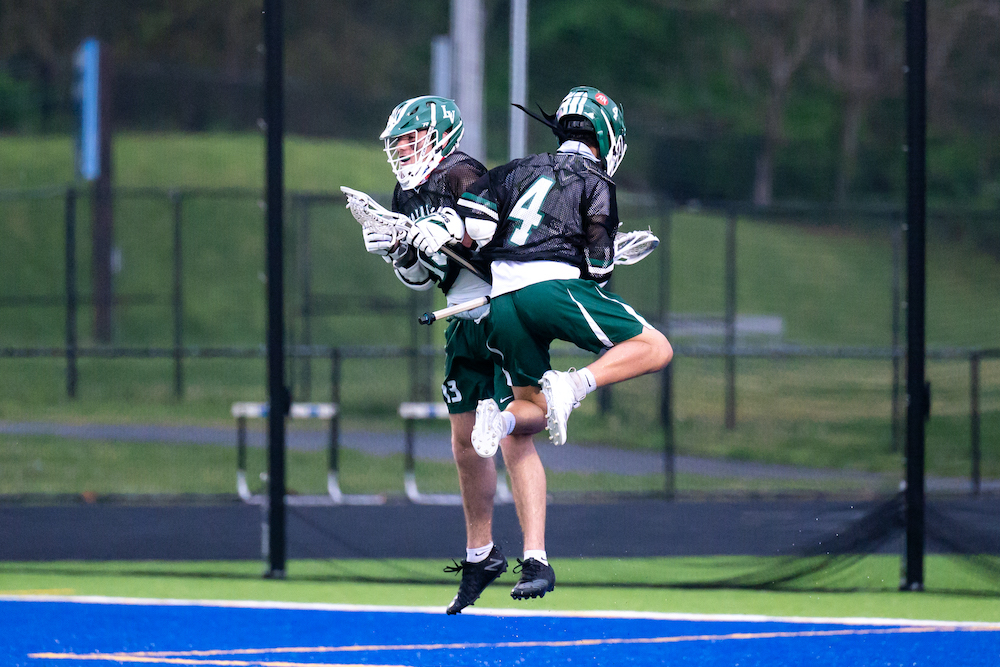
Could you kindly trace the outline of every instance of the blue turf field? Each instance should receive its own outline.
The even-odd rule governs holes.
[[[808,665],[864,667],[976,667],[1000,665],[1000,625],[899,622],[864,619],[849,621],[665,615],[615,615],[598,612],[570,614],[535,614],[481,610],[449,618],[440,610],[370,609],[322,605],[263,603],[231,603],[75,598],[0,598],[0,664],[7,666],[64,667],[79,665],[175,665],[231,667],[369,666],[456,667],[495,665],[551,666],[761,666]]]

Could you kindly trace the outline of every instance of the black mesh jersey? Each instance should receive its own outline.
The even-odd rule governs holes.
[[[487,171],[481,163],[466,154],[456,151],[444,158],[423,184],[411,190],[403,190],[397,182],[392,201],[392,210],[405,215],[412,220],[431,214],[443,207],[455,208],[457,200],[467,188]]]
[[[411,190],[403,190],[397,182],[392,199],[392,210],[405,215],[412,220],[431,214],[443,207],[456,208],[457,201],[463,192],[474,182],[486,173],[486,167],[467,154],[457,151],[445,157],[424,183]],[[446,294],[462,269],[457,263],[449,259],[446,267],[437,267],[431,271],[432,277]],[[489,275],[488,261],[469,250],[456,246],[456,249],[484,274]],[[444,269],[442,276],[439,272],[440,268]]]
[[[613,240],[619,223],[614,183],[596,163],[576,153],[557,153],[532,155],[493,169],[469,188],[459,210],[462,215],[473,217],[492,217],[498,225],[492,240],[479,251],[488,259],[517,261],[554,260],[580,267],[583,277],[603,281],[608,279],[613,268]]]

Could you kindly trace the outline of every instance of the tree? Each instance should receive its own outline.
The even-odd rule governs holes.
[[[727,16],[744,34],[743,44],[731,52],[729,63],[747,94],[758,101],[759,119],[762,142],[756,159],[752,202],[758,205],[770,205],[773,201],[775,153],[786,140],[784,114],[793,78],[806,62],[821,36],[829,6],[827,0],[812,0],[805,2],[794,0],[728,0],[722,5]]]
[[[903,48],[898,32],[899,26],[886,3],[876,0],[849,0],[844,4],[839,3],[827,14],[828,28],[823,61],[831,81],[842,97],[842,118],[835,192],[836,202],[846,203],[857,166],[861,130],[870,106],[875,100],[899,93],[902,79],[900,75],[903,59]]]

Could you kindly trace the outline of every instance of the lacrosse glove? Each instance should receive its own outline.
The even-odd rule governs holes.
[[[452,208],[443,208],[436,212],[418,219],[413,224],[408,234],[408,241],[422,252],[429,255],[439,252],[442,246],[453,241],[461,241],[465,233],[465,226],[458,214]]]
[[[371,230],[367,229],[363,229],[363,233],[366,250],[370,253],[381,256],[388,263],[400,258],[408,251],[408,246],[397,239],[394,234]]]

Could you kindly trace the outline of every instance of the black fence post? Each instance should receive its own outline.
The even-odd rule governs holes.
[[[264,0],[266,163],[266,249],[268,312],[267,338],[269,415],[268,420],[268,500],[266,506],[268,563],[267,578],[284,579],[287,554],[286,529],[286,420],[291,399],[285,368],[284,267],[283,244],[284,212],[284,27],[284,0]]]
[[[293,212],[298,214],[297,256],[300,287],[300,313],[301,327],[299,344],[308,347],[312,345],[311,330],[312,311],[311,306],[311,268],[310,235],[311,231],[310,202],[304,197],[293,197],[292,202]],[[299,363],[300,373],[298,384],[300,394],[305,401],[310,400],[312,380],[311,374],[312,354],[307,354],[302,357]]]
[[[661,396],[660,419],[664,434],[664,491],[667,499],[674,499],[676,491],[676,480],[675,459],[676,451],[674,425],[672,379],[675,360],[671,362],[661,373]],[[660,203],[661,217],[660,242],[658,248],[660,255],[659,268],[660,274],[659,279],[658,308],[657,316],[663,334],[670,340],[671,279],[671,249],[672,217],[671,202],[663,199]]]
[[[410,307],[410,339],[409,349],[407,353],[409,357],[410,387],[410,400],[417,401],[422,399],[419,347],[420,336],[418,320],[418,314],[422,312],[421,307],[422,301],[419,297],[422,293],[410,289],[409,299]]]
[[[725,427],[729,430],[735,429],[736,423],[736,389],[735,385],[736,365],[735,351],[736,343],[736,291],[737,287],[736,266],[736,237],[737,215],[735,211],[730,210],[727,220],[725,251],[725,372],[726,379],[725,398]]]
[[[675,465],[676,453],[673,411],[672,371],[675,361],[671,363],[661,371],[661,395],[660,418],[664,434],[664,491],[668,499],[673,499],[676,492],[676,474]]]
[[[979,404],[980,382],[980,364],[981,358],[979,352],[973,352],[970,356],[970,429],[971,451],[971,486],[973,495],[979,495],[981,491],[981,453],[980,430],[980,408]]]
[[[176,191],[171,191],[169,195],[173,208],[173,293],[172,297],[173,317],[174,396],[177,400],[183,398],[184,392],[183,363],[183,308],[182,217],[182,194]]]
[[[894,453],[900,450],[901,435],[902,431],[901,424],[900,395],[902,371],[901,338],[902,328],[901,324],[902,244],[902,236],[903,228],[902,224],[895,224],[891,235],[892,257],[892,282],[891,289],[892,329],[891,335],[892,369],[890,451]]]
[[[909,0],[906,4],[906,29],[907,175],[907,380],[906,481],[905,498],[906,516],[905,567],[900,589],[910,591],[923,590],[926,530],[925,499],[925,423],[929,415],[929,387],[926,382],[926,138],[927,131],[926,102],[927,25],[925,0]]]
[[[418,331],[422,332],[423,340],[422,347],[425,352],[422,356],[423,362],[423,392],[421,400],[430,401],[436,396],[440,396],[440,391],[435,389],[434,380],[437,360],[433,344],[435,329],[430,326],[422,326],[418,325]],[[423,299],[424,307],[420,309],[420,313],[432,310],[434,291],[416,292]]]
[[[76,398],[78,375],[77,360],[77,308],[78,304],[76,254],[76,217],[77,193],[75,188],[69,187],[66,192],[65,207],[65,259],[66,335],[66,389],[68,398]]]
[[[330,400],[334,407],[334,412],[330,420],[330,427],[328,447],[328,470],[335,475],[339,473],[339,421],[341,410],[340,402],[341,392],[341,350],[335,347],[330,350],[331,373],[330,378],[331,385],[330,394]]]

